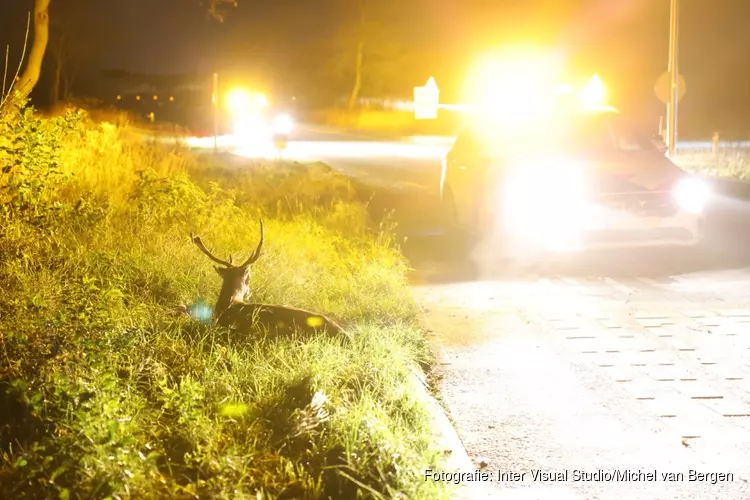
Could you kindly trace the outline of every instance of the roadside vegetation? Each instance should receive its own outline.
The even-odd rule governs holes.
[[[371,220],[346,180],[324,166],[251,163],[241,170],[211,155],[197,156],[171,146],[146,143],[125,124],[91,122],[81,111],[45,119],[28,112],[21,117],[2,120],[0,139],[0,482],[0,498],[358,498],[442,498],[446,493],[439,484],[422,481],[424,469],[435,468],[440,454],[432,446],[427,414],[407,384],[412,364],[430,364],[429,352],[415,321],[416,309],[405,283],[406,264],[390,240],[390,228]],[[252,269],[253,300],[311,308],[331,315],[354,335],[353,343],[324,337],[309,340],[232,334],[175,311],[182,304],[208,316],[220,283],[209,261],[187,238],[193,230],[219,255],[245,258],[258,242],[258,218],[265,221],[265,253]]]
[[[750,150],[739,149],[726,149],[717,153],[695,151],[679,153],[676,157],[676,162],[682,167],[691,172],[718,177],[731,179],[750,180]]]

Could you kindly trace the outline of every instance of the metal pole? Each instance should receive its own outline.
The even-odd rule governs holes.
[[[212,97],[213,119],[214,153],[218,152],[218,145],[219,123],[219,86],[218,73],[214,72],[212,76]]]
[[[670,157],[673,157],[676,149],[678,116],[678,102],[679,98],[678,79],[679,74],[678,61],[679,31],[679,0],[670,0],[670,30],[669,59],[668,70],[670,74],[670,100],[667,111],[668,113],[667,128],[669,152]]]

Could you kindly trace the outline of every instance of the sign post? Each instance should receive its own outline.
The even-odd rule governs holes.
[[[678,103],[680,99],[679,92],[679,79],[678,58],[679,36],[679,0],[671,0],[670,5],[670,34],[669,61],[668,70],[670,74],[670,97],[668,111],[667,133],[669,138],[668,142],[669,150],[669,156],[673,158],[676,148],[678,116],[677,111]]]
[[[420,120],[437,119],[438,115],[439,99],[439,89],[433,77],[430,77],[425,86],[418,87],[414,87],[414,101],[415,119]]]
[[[671,76],[669,72],[663,72],[658,78],[654,86],[654,91],[658,99],[665,104],[669,104],[671,99]],[[677,101],[681,101],[686,92],[686,85],[685,78],[680,73],[677,80]]]

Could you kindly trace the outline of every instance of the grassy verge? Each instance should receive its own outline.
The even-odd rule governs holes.
[[[676,156],[676,162],[682,167],[691,172],[730,179],[750,180],[750,152],[743,149],[726,149],[714,155],[710,152],[687,152],[681,153]]]
[[[14,123],[5,120],[0,140],[0,403],[0,498],[148,498],[323,498],[442,498],[447,492],[439,485],[422,481],[423,469],[434,468],[439,456],[430,443],[426,412],[405,384],[412,362],[429,363],[428,349],[415,321],[416,309],[404,281],[406,265],[382,228],[372,224],[345,179],[323,166],[256,165],[241,171],[219,161],[136,141],[123,126],[91,123],[74,113],[47,120],[28,115]],[[258,216],[266,222],[266,252],[253,269],[254,299],[313,308],[330,314],[354,333],[354,343],[328,339],[261,339],[223,331],[173,312],[179,303],[210,307],[220,284],[208,260],[189,243],[188,232],[195,231],[223,255],[249,253],[257,242]]]

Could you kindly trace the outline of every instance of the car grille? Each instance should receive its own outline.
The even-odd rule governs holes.
[[[597,204],[605,208],[630,215],[645,217],[666,217],[674,215],[677,211],[670,192],[641,192],[637,193],[627,193],[604,195],[597,200]]]

